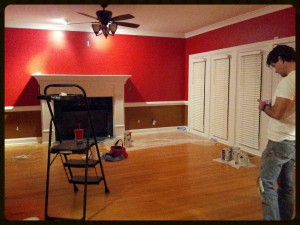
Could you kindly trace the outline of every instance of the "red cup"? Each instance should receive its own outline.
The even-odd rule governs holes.
[[[83,141],[84,129],[83,129],[77,128],[79,129],[75,129],[74,131],[76,143],[82,143]]]

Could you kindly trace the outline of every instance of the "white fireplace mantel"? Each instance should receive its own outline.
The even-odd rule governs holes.
[[[37,81],[40,87],[40,93],[43,94],[45,87],[50,84],[75,84],[79,85],[84,88],[88,97],[113,97],[113,128],[114,136],[122,136],[125,131],[124,101],[124,85],[128,79],[132,75],[86,75],[52,74],[31,74]],[[41,101],[42,115],[42,142],[48,142],[49,133],[50,115],[49,110],[45,101]],[[80,93],[80,91],[76,89],[72,88],[65,88],[61,89],[57,88],[52,88],[48,90],[48,94],[64,92],[70,94]]]

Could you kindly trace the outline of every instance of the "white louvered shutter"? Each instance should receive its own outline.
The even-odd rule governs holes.
[[[229,56],[225,55],[214,59],[213,62],[213,66],[211,88],[211,134],[212,136],[226,140],[228,140],[228,116],[229,94],[229,87],[230,65],[230,60]]]
[[[261,88],[262,66],[262,55],[260,51],[249,52],[240,54],[240,65],[239,84],[238,112],[238,127],[239,131],[238,134],[238,138],[239,144],[258,150],[259,148],[260,121],[260,113],[258,109],[258,104],[257,99],[261,99]]]
[[[204,133],[204,115],[205,93],[205,84],[206,66],[206,62],[205,60],[201,60],[193,63],[192,78],[192,88],[193,86],[192,95],[192,116],[191,121],[192,119],[192,123],[191,125],[193,130]]]

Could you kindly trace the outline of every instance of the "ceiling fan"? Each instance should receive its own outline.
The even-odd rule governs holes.
[[[130,14],[125,14],[117,16],[112,17],[113,12],[104,9],[109,5],[107,4],[101,4],[101,5],[103,9],[101,10],[96,11],[96,15],[97,17],[92,16],[85,13],[79,12],[77,13],[86,16],[97,20],[97,22],[83,22],[86,23],[92,23],[92,27],[94,32],[96,36],[98,36],[102,34],[107,38],[108,35],[114,35],[116,31],[118,26],[130,27],[131,28],[136,28],[140,26],[139,24],[124,22],[120,22],[120,21],[134,18],[134,16]]]

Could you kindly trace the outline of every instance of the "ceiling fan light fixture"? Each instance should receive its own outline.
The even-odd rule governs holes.
[[[96,22],[82,22],[85,23],[92,23],[92,29],[96,36],[100,36],[102,33],[106,39],[108,35],[114,36],[117,30],[118,26],[122,26],[126,27],[135,28],[139,27],[139,24],[124,22],[120,22],[120,21],[134,18],[134,16],[130,14],[125,14],[117,16],[112,17],[112,12],[104,9],[108,6],[103,4],[101,5],[103,9],[104,10],[100,10],[96,11],[96,15],[97,17],[92,16],[85,13],[79,12],[77,13],[84,16],[95,19],[98,21]]]
[[[113,35],[114,35],[117,29],[117,24],[113,23],[112,23],[110,24],[109,25],[109,29],[112,34]]]
[[[99,32],[101,29],[101,24],[98,24],[94,23],[93,25],[92,23],[92,28],[96,36],[99,36],[100,35]]]
[[[102,26],[102,32],[105,37],[106,39],[109,34],[109,28],[106,26]]]
[[[107,26],[103,25],[99,23],[94,23],[93,25],[92,23],[92,28],[96,36],[98,36],[102,34],[107,38],[108,35],[114,35],[117,29],[117,24],[110,24]]]

